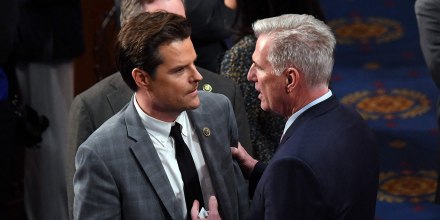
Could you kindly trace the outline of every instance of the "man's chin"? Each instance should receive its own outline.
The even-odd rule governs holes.
[[[266,105],[262,103],[260,103],[260,107],[262,110],[267,112],[270,111],[270,110],[267,105]]]
[[[192,101],[190,104],[189,102],[188,109],[192,109],[190,110],[198,108],[200,105],[201,104],[199,99],[197,96],[197,99]]]

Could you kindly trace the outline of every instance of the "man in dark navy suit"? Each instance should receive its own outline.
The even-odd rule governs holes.
[[[247,154],[244,148],[232,149],[234,157],[239,160],[243,172],[250,180],[250,193],[253,198],[249,219],[307,219],[370,220],[374,219],[378,180],[379,165],[377,144],[372,133],[364,121],[355,111],[342,106],[329,89],[329,83],[333,66],[333,55],[336,41],[329,27],[311,16],[290,14],[258,21],[253,26],[255,34],[258,38],[252,58],[253,62],[248,74],[248,80],[255,82],[255,87],[259,94],[262,109],[280,114],[288,119],[278,148],[274,156],[267,165],[257,161]]]

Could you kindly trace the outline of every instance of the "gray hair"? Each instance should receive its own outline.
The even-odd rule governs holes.
[[[265,35],[272,39],[272,44],[269,49],[267,61],[272,65],[275,75],[280,75],[286,68],[293,67],[297,68],[300,72],[304,73],[306,82],[308,86],[313,86],[325,83],[329,83],[334,62],[333,52],[335,48],[336,42],[335,38],[331,30],[326,24],[310,15],[287,14],[280,16],[259,20],[253,24],[253,29],[256,36]]]
[[[144,2],[149,1],[147,0],[115,0],[115,3],[120,5],[121,9],[120,10],[120,22],[121,26],[125,24],[127,20],[143,12],[144,12]],[[182,3],[186,1],[182,0]]]
[[[121,26],[125,24],[127,21],[129,19],[143,12],[144,11],[143,6],[143,2],[146,0],[117,0],[120,1],[121,8],[120,13],[121,11],[120,18],[120,22]]]

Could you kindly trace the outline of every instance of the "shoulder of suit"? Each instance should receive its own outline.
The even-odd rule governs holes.
[[[201,91],[203,90],[199,91],[198,90],[198,94],[201,99],[214,99],[218,98],[223,97],[227,98],[224,94],[211,92],[207,91]]]
[[[122,78],[122,77],[119,72],[115,72],[117,73],[112,74],[101,80],[89,88],[77,95],[80,96],[86,99],[94,97],[99,97],[108,95],[110,91],[116,91],[120,90],[121,93],[126,92],[131,93],[130,89],[129,88],[125,83]]]
[[[229,105],[228,104],[229,100],[225,95],[217,93],[207,92],[203,91],[199,91],[200,105],[199,107],[190,111],[196,114],[200,113],[209,114],[215,117],[220,117],[219,115],[227,111]]]
[[[116,113],[103,122],[93,133],[96,133],[97,136],[102,136],[106,137],[110,136],[108,135],[109,133],[111,137],[114,133],[123,133],[125,132],[121,132],[121,128],[125,128],[125,114],[126,108],[125,108],[120,111]]]
[[[201,101],[202,105],[203,104],[207,102],[213,102],[211,101],[220,102],[223,100],[225,101],[229,99],[225,96],[226,95],[220,93],[216,93],[204,91],[199,91],[199,97]]]
[[[234,82],[230,79],[218,74],[202,68],[198,67],[197,68],[198,70],[203,77],[201,84],[220,85],[225,86],[234,86]]]

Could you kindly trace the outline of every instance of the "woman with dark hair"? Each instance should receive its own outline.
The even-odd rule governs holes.
[[[258,98],[258,93],[255,89],[253,84],[247,80],[247,74],[249,69],[252,64],[252,54],[255,49],[256,39],[252,30],[252,25],[256,20],[277,16],[284,14],[308,14],[324,21],[324,15],[317,1],[315,0],[237,0],[237,16],[234,25],[236,31],[235,36],[236,42],[231,49],[227,51],[221,63],[220,74],[232,79],[241,87],[245,101],[245,106],[248,117],[252,145],[255,159],[266,162],[271,158],[275,149],[278,145],[284,128],[285,120],[281,117],[268,112],[263,111],[260,107],[260,102]]]

